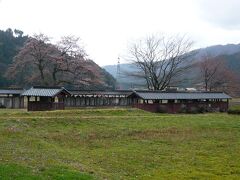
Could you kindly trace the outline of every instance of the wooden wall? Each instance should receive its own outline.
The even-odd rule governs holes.
[[[160,103],[147,104],[141,103],[143,104],[138,103],[133,105],[133,107],[141,109],[152,112],[156,112],[175,113],[184,113],[205,112],[203,111],[210,112],[226,112],[228,109],[228,102],[219,101],[217,102],[203,102],[185,103],[174,103],[158,104]]]
[[[1,105],[7,108],[17,109],[20,108],[24,108],[24,97],[18,96],[12,95],[14,96],[0,96],[0,105]]]
[[[84,96],[75,96],[77,97],[72,96],[70,97],[66,97],[64,100],[66,108],[67,107],[80,107],[97,106],[95,107],[104,106],[128,106],[132,104],[130,99],[126,97],[101,97],[95,96],[90,97]]]
[[[29,101],[28,104],[28,111],[43,111],[58,110],[64,110],[64,103],[62,102],[49,102],[33,101]]]

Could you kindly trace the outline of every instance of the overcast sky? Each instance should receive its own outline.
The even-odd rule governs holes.
[[[128,45],[133,41],[153,33],[178,34],[185,34],[195,42],[194,48],[204,47],[217,44],[239,43],[240,37],[240,0],[0,0],[0,29],[4,30],[7,28],[16,28],[22,30],[25,34],[44,33],[55,40],[64,35],[75,35],[81,38],[87,52],[92,59],[100,65],[116,64],[118,56],[126,54]]]

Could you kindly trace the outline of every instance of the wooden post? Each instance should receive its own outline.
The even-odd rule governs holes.
[[[96,106],[98,106],[99,102],[98,96],[96,96]]]
[[[227,99],[227,110],[228,112],[229,104],[229,99]]]
[[[96,99],[93,95],[94,99],[94,106],[96,106]]]
[[[12,94],[11,101],[12,101],[11,103],[11,107],[13,110],[14,106],[14,98]]]
[[[74,107],[78,106],[77,105],[77,98],[74,96],[73,95],[74,99]]]
[[[22,99],[20,95],[19,98],[19,108],[21,108]]]
[[[30,96],[27,96],[27,109],[29,112],[30,106],[29,108]]]

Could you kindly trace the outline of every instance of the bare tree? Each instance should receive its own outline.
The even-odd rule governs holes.
[[[152,36],[146,38],[137,43],[134,43],[130,49],[130,56],[128,59],[139,68],[139,72],[132,72],[127,74],[135,77],[144,79],[148,88],[154,90],[162,90],[169,86],[173,79],[175,78],[185,70],[186,66],[186,61],[190,55],[189,52],[192,46],[192,41],[184,37],[177,36],[171,37],[160,36],[162,37],[152,35]]]
[[[203,82],[205,91],[223,91],[230,92],[236,88],[238,83],[237,82],[237,77],[235,73],[228,69],[227,65],[224,63],[224,59],[223,59],[219,57],[212,57],[209,55],[204,55],[201,62],[199,63],[198,64],[200,71],[200,80]]]
[[[199,63],[200,73],[201,73],[201,77],[204,83],[204,87],[205,91],[211,91],[211,90],[213,86],[215,80],[216,82],[217,75],[220,70],[220,67],[222,70],[222,65],[223,65],[221,61],[215,61],[208,55],[204,55],[202,59],[203,59],[203,61]]]

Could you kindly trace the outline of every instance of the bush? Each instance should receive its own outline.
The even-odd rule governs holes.
[[[0,103],[0,108],[6,108],[6,106],[5,106],[1,104]]]
[[[206,108],[204,107],[199,107],[198,109],[198,113],[205,113],[206,112]]]
[[[198,114],[199,112],[199,108],[195,107],[189,107],[191,108],[187,108],[186,113],[193,114]]]
[[[233,106],[229,108],[228,113],[231,114],[240,114],[240,105],[235,105],[237,106]]]

